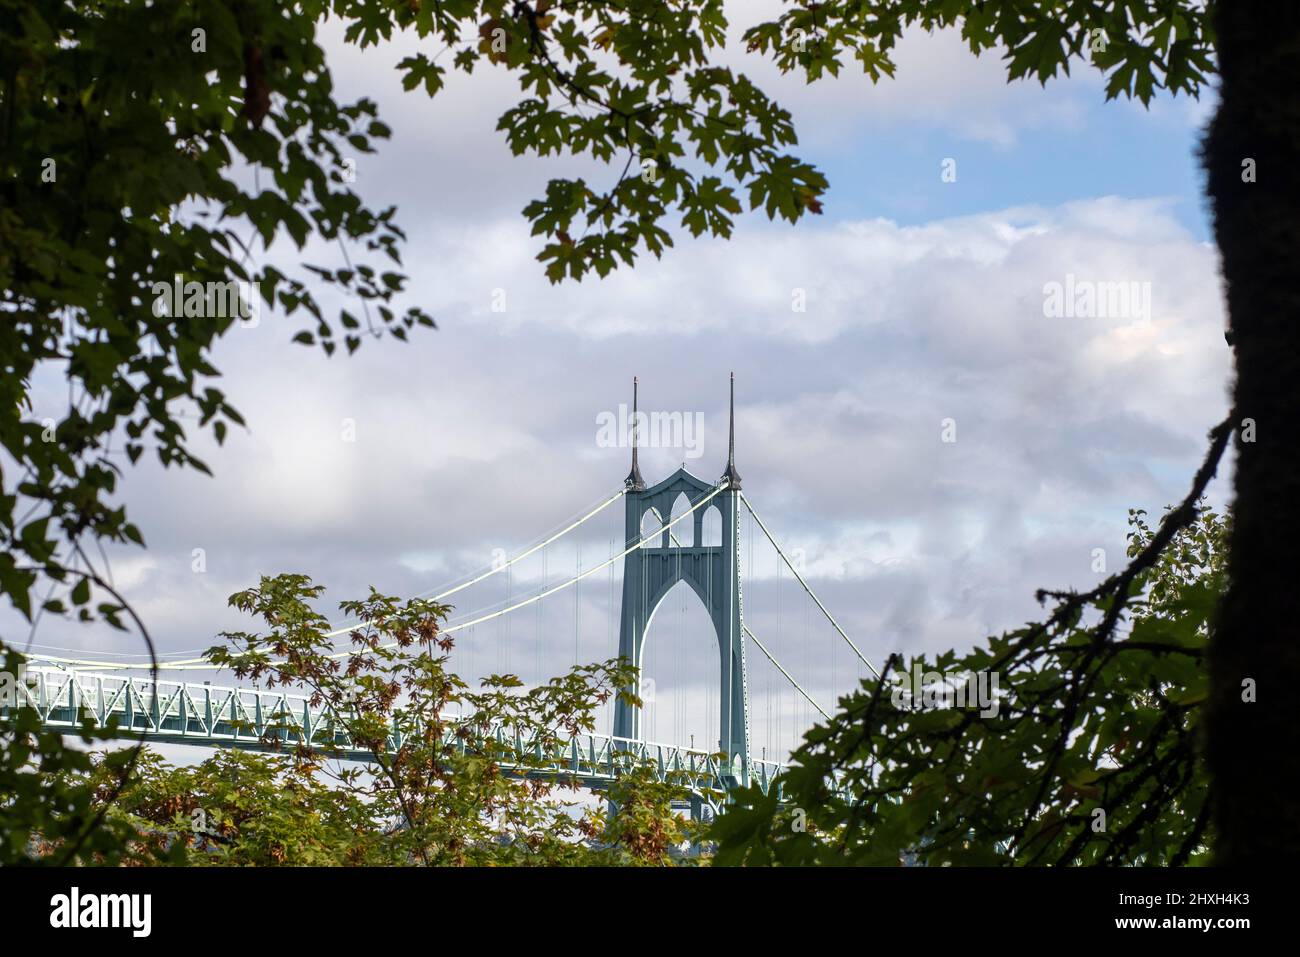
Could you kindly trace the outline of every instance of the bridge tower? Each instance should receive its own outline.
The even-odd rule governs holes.
[[[738,513],[741,478],[734,463],[734,372],[731,377],[728,464],[718,483],[727,482],[726,489],[688,519],[663,532],[660,540],[628,553],[624,559],[619,654],[642,668],[645,636],[659,604],[676,582],[686,581],[702,601],[713,623],[720,659],[720,735],[717,748],[728,756],[732,774],[745,786],[749,780],[749,720],[740,577]],[[640,539],[644,516],[653,510],[657,524],[669,522],[677,496],[684,494],[692,506],[713,491],[717,483],[706,483],[682,468],[654,486],[646,487],[637,462],[638,430],[637,383],[634,378],[632,465],[626,481],[625,539],[628,546]],[[619,700],[615,705],[614,736],[636,740],[642,739],[641,710]],[[703,544],[704,515],[717,509],[722,542],[716,545]]]

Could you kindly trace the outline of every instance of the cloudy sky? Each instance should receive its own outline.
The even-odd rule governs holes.
[[[898,78],[875,87],[855,75],[809,87],[734,54],[794,114],[804,156],[832,181],[823,216],[794,227],[743,216],[731,242],[678,238],[674,250],[605,279],[549,286],[520,211],[566,163],[513,158],[493,126],[515,94],[510,76],[483,71],[456,79],[437,101],[402,92],[394,66],[411,44],[358,52],[328,31],[342,96],[371,96],[395,134],[377,156],[359,157],[357,189],[373,206],[398,205],[412,298],[438,319],[439,330],[330,359],[288,341],[298,322],[264,314],[258,328],[234,331],[215,354],[229,395],[250,424],[207,455],[215,480],[143,464],[128,475],[125,499],[150,548],[113,554],[113,573],[168,653],[204,648],[219,630],[244,625],[224,599],[268,572],[304,571],[329,587],[326,611],[372,586],[402,596],[438,589],[534,542],[617,489],[628,470],[628,450],[598,442],[598,419],[629,401],[633,374],[641,377],[643,409],[700,417],[699,445],[645,450],[641,470],[652,483],[682,464],[710,481],[725,467],[727,372],[737,374],[737,462],[748,496],[775,534],[803,556],[810,583],[869,658],[964,646],[1038,616],[1034,589],[1092,586],[1098,547],[1112,571],[1123,562],[1127,508],[1159,509],[1183,496],[1211,426],[1225,414],[1228,365],[1220,284],[1193,152],[1212,101],[1104,102],[1100,80],[1083,70],[1064,82],[1007,85],[997,58],[974,59],[955,35],[909,35],[898,52]],[[509,668],[531,679],[616,653],[618,576],[600,572],[552,599],[464,635],[455,655],[466,673]],[[825,707],[863,672],[761,539],[744,543],[746,620]],[[716,741],[716,646],[700,604],[679,585],[654,619],[646,675],[656,683],[646,733],[657,740]],[[585,535],[458,595],[455,618],[520,597],[607,559],[623,531],[621,504],[584,527]],[[749,650],[753,750],[782,754],[813,715],[754,649]],[[1052,283],[1137,283],[1151,303],[1119,316],[1045,315],[1045,287]],[[133,640],[46,620],[34,640],[42,646],[137,654]],[[312,260],[335,266],[341,252],[311,248]],[[955,160],[956,182],[942,179],[945,160]]]

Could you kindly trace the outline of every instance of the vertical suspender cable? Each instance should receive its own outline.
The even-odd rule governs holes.
[[[856,646],[812,590],[758,515],[756,513],[742,492],[740,498],[755,521],[802,586],[839,634],[859,658],[872,672],[878,678],[880,673],[875,667]]]

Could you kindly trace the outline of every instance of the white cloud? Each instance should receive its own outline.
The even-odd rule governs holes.
[[[1035,615],[1034,588],[1091,584],[1091,549],[1122,557],[1125,508],[1157,509],[1180,496],[1201,454],[1203,432],[1223,414],[1227,360],[1214,252],[1184,234],[1160,203],[1101,199],[1045,209],[1019,209],[902,228],[885,220],[757,230],[596,283],[553,287],[540,278],[520,226],[502,222],[484,230],[495,246],[432,241],[434,271],[417,271],[419,289],[442,325],[407,345],[369,343],[352,359],[328,359],[288,342],[289,330],[274,317],[227,340],[217,358],[232,400],[248,414],[251,428],[208,455],[218,480],[145,466],[127,476],[127,502],[151,544],[150,557],[122,577],[165,649],[203,647],[218,629],[240,623],[223,598],[266,572],[305,570],[331,586],[330,599],[359,596],[370,583],[399,595],[419,592],[490,563],[495,549],[513,552],[616,487],[627,470],[627,450],[597,445],[595,415],[626,401],[630,376],[642,376],[642,408],[703,413],[703,455],[688,465],[707,479],[720,473],[725,455],[725,372],[738,371],[738,458],[747,493],[776,533],[805,554],[811,581],[871,656],[969,643]],[[1151,282],[1154,305],[1150,321],[1044,317],[1043,283],[1067,275]],[[517,661],[552,671],[573,659],[573,598],[476,637],[475,668],[500,662],[492,643],[530,634]],[[779,618],[770,594],[777,581],[775,559],[760,542],[746,612],[779,656],[800,660],[807,682],[830,693],[829,654],[802,663],[790,615],[804,615],[788,593]],[[583,585],[580,646],[589,658],[611,655],[608,573],[600,572]],[[543,581],[539,560],[515,569],[509,594],[502,576],[457,597],[458,616],[526,594]],[[604,558],[623,527],[616,507],[583,542],[583,569]],[[641,468],[652,481],[680,464],[683,450],[645,449]],[[474,304],[495,281],[509,282],[509,310],[503,318]],[[545,580],[552,585],[579,567],[575,551],[550,551]],[[808,313],[790,313],[789,285],[808,288]],[[941,421],[956,419],[958,442],[940,442]],[[190,571],[194,547],[206,549],[207,572]],[[343,420],[355,421],[356,442],[341,439]]]

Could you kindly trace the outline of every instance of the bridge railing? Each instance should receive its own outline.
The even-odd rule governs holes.
[[[46,666],[29,667],[19,687],[19,705],[36,709],[45,728],[74,733],[88,717],[95,726],[107,727],[114,718],[119,737],[163,742],[269,751],[307,743],[346,760],[371,761],[374,753],[351,740],[345,719],[327,705],[313,705],[310,695],[248,687],[226,687],[119,675],[87,673]],[[724,794],[743,783],[746,769],[750,780],[767,793],[784,767],[779,762],[751,760],[746,768],[741,759],[681,746],[585,732],[563,740],[534,729],[526,735],[498,725],[465,733],[462,718],[444,717],[443,743],[462,751],[495,743],[494,752],[514,758],[503,763],[507,770],[530,776],[572,776],[591,788],[604,788],[633,764],[648,763],[662,781],[672,776],[696,782],[694,790]],[[388,748],[395,749],[402,745],[402,729],[394,724],[389,733]]]

